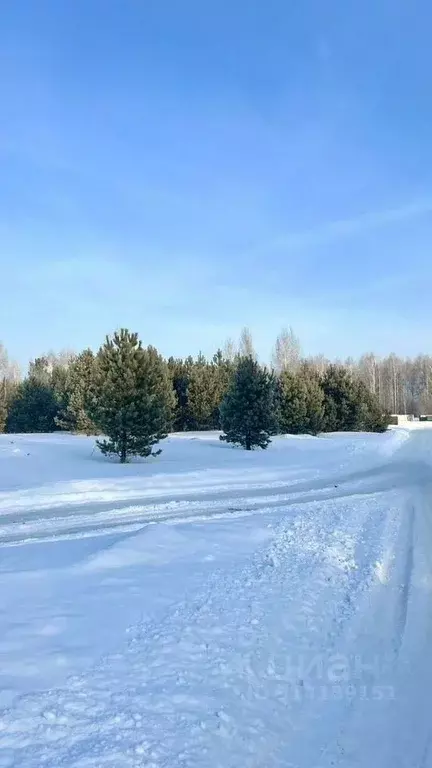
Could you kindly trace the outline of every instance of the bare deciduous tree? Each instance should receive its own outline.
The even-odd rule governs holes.
[[[287,328],[283,328],[276,340],[272,356],[272,364],[274,369],[279,373],[285,370],[295,371],[299,367],[301,360],[301,346],[298,338],[291,327]]]
[[[0,380],[4,380],[12,382],[17,382],[20,378],[20,370],[18,364],[14,361],[10,360],[6,349],[0,341]]]
[[[255,360],[257,359],[257,355],[253,345],[252,335],[250,330],[248,327],[244,327],[241,332],[240,336],[239,345],[239,352],[240,356],[245,357],[250,357]]]
[[[230,362],[234,361],[237,354],[236,346],[234,340],[231,338],[227,338],[223,346],[223,355],[224,359],[230,361]]]

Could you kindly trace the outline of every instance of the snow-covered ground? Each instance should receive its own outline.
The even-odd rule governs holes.
[[[61,435],[0,437],[0,768],[127,768],[205,768],[428,768],[432,763],[432,430],[395,429],[384,435],[332,435],[319,438],[278,437],[266,452],[248,453],[221,443],[215,433],[172,435],[159,458],[122,466],[98,456],[91,439]]]

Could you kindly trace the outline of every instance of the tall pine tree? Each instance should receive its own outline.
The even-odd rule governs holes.
[[[169,372],[172,379],[176,400],[174,416],[174,430],[197,430],[220,429],[220,405],[228,390],[235,366],[235,364],[224,357],[222,351],[218,350],[210,362],[200,353],[195,361],[191,356],[184,360],[180,359],[169,358],[168,363]]]
[[[209,430],[216,428],[215,417],[220,401],[216,367],[209,364],[201,355],[191,369],[189,377],[188,388],[188,407],[190,428],[198,430]]]
[[[175,396],[175,401],[173,419],[173,429],[176,431],[184,431],[191,429],[189,408],[188,405],[188,390],[189,386],[190,372],[194,364],[193,359],[190,355],[186,360],[178,359],[171,357],[168,360],[168,368]]]
[[[356,431],[362,429],[364,413],[362,403],[358,395],[358,389],[350,373],[343,366],[330,365],[324,375],[322,384],[324,395],[324,427],[326,432],[339,431]]]
[[[287,370],[283,370],[279,377],[278,384],[278,399],[279,411],[278,415],[279,429],[282,433],[295,434],[301,434],[307,432],[307,388],[304,378]]]
[[[69,431],[83,433],[89,435],[95,435],[99,431],[89,415],[90,399],[95,369],[95,356],[91,350],[87,349],[77,356],[68,367],[65,385],[65,403],[56,422],[61,428]]]
[[[222,352],[218,350],[210,363],[200,354],[190,370],[188,386],[188,407],[190,428],[200,430],[220,429],[220,407],[223,399],[227,393],[233,370],[233,364],[223,358]]]
[[[159,454],[160,450],[153,452],[153,446],[166,437],[170,427],[174,400],[172,385],[168,372],[167,366],[155,348],[151,347],[144,349],[136,334],[123,329],[111,338],[107,337],[105,344],[100,349],[97,356],[91,400],[90,414],[100,431],[107,437],[96,442],[103,454],[114,454],[119,456],[121,463],[125,463],[130,455],[146,456]]]
[[[219,439],[230,443],[239,444],[248,450],[258,447],[265,449],[270,442],[270,435],[274,433],[275,423],[274,384],[271,376],[266,369],[262,369],[252,357],[248,356],[239,359],[231,385],[221,405],[221,425],[224,433]]]
[[[212,365],[215,372],[216,380],[217,397],[215,399],[215,405],[213,419],[214,429],[221,429],[220,408],[222,403],[230,387],[236,368],[235,362],[225,355],[219,348],[213,357]]]
[[[365,383],[361,381],[356,381],[356,396],[361,406],[362,411],[361,426],[362,430],[374,432],[385,432],[390,422],[390,417],[388,413],[384,412],[377,397],[368,388]]]
[[[303,380],[305,388],[306,404],[306,418],[305,431],[307,434],[316,435],[323,431],[324,425],[324,393],[321,378],[316,370],[304,363],[303,362],[298,373],[299,377]]]

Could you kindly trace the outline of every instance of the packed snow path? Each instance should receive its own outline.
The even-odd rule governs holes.
[[[62,436],[0,438],[0,749],[0,768],[79,768],[143,766],[150,768],[227,768],[432,767],[432,430],[396,431],[382,435],[336,435],[318,439],[280,438],[265,452],[246,454],[219,443],[215,435],[172,436],[159,460],[122,467],[102,460],[93,453],[91,440]]]

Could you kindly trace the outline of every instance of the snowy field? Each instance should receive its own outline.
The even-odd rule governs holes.
[[[123,768],[139,766],[146,768],[430,768],[432,760],[432,430],[395,429],[383,435],[332,435],[319,438],[278,437],[266,452],[248,453],[220,443],[215,433],[172,435],[160,457],[123,466],[98,456],[92,439],[62,435],[0,437],[0,768]]]

